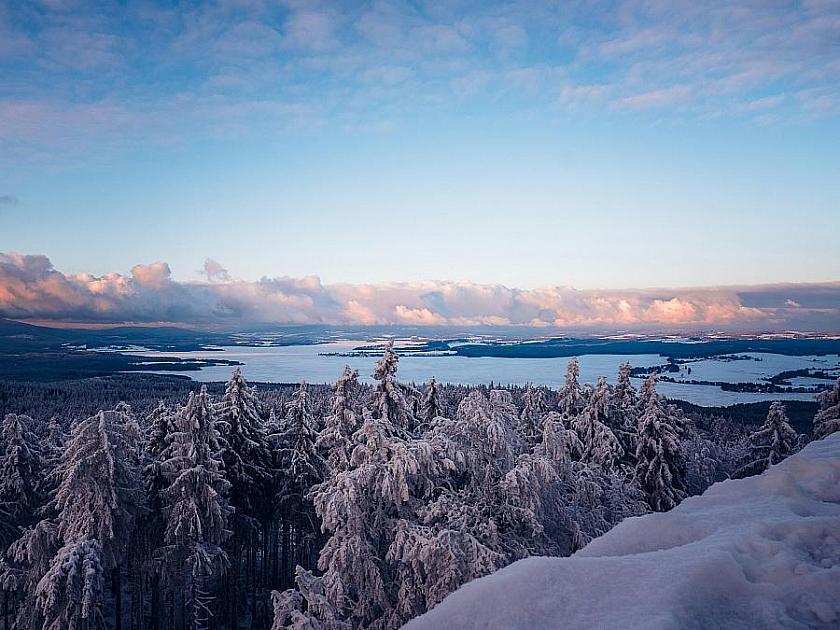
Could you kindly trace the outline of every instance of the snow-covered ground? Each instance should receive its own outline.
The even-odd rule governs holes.
[[[569,558],[534,557],[516,563],[488,577],[471,582],[448,597],[434,609],[406,626],[412,630],[587,628],[607,629],[746,628],[840,628],[840,432],[822,441],[811,443],[801,452],[757,477],[718,483],[701,496],[688,499],[671,512],[628,519]]]

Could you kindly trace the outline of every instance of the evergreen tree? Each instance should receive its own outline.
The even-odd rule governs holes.
[[[363,423],[353,437],[354,446],[348,470],[338,472],[313,489],[315,507],[325,530],[332,533],[320,554],[318,565],[324,575],[318,577],[298,568],[297,584],[299,596],[291,592],[275,595],[275,627],[281,627],[282,620],[297,619],[295,627],[330,628],[344,627],[337,620],[346,620],[353,627],[396,628],[414,615],[422,594],[409,586],[417,583],[416,576],[403,562],[404,540],[399,538],[401,517],[411,514],[413,502],[428,495],[435,485],[431,480],[449,465],[428,442],[402,439],[387,417],[378,417],[363,409]],[[302,601],[306,600],[306,612],[302,608]]]
[[[542,424],[544,416],[547,410],[547,406],[545,402],[543,389],[541,387],[535,388],[529,382],[525,388],[522,398],[522,409],[520,413],[520,419],[521,429],[528,443],[534,445],[541,439],[543,430]]]
[[[621,444],[624,454],[621,460],[621,465],[628,469],[634,469],[636,464],[635,454],[638,442],[639,397],[631,381],[631,366],[628,361],[620,365],[616,385],[612,388],[607,423]]]
[[[798,447],[799,437],[789,424],[785,411],[784,405],[778,400],[771,404],[766,421],[757,431],[750,435],[751,448],[749,458],[749,462],[735,473],[733,477],[740,478],[755,475],[765,471],[768,467],[779,463],[796,451]]]
[[[833,389],[821,393],[818,397],[821,406],[813,421],[813,431],[815,439],[820,439],[840,430],[840,379],[838,379]]]
[[[133,593],[134,601],[132,605],[135,621],[133,628],[143,627],[143,587],[146,582],[151,582],[151,623],[154,630],[159,630],[162,611],[161,590],[161,567],[154,562],[154,551],[162,546],[165,527],[164,511],[166,506],[165,492],[169,482],[164,471],[164,462],[163,455],[176,429],[175,425],[176,415],[163,401],[159,401],[157,406],[145,417],[146,439],[142,456],[142,471],[147,510],[138,521],[139,536],[135,561],[140,575],[135,577],[136,581]]]
[[[30,525],[34,520],[34,511],[43,502],[39,482],[44,466],[36,438],[29,429],[33,419],[15,414],[7,414],[4,419],[2,429],[2,443],[5,449],[0,459],[0,536],[3,550],[17,536],[18,530]]]
[[[318,447],[327,453],[327,461],[331,472],[346,470],[349,465],[352,443],[352,436],[359,427],[359,419],[356,412],[354,399],[359,386],[358,379],[358,371],[345,366],[344,370],[335,384],[331,404],[331,413],[325,420],[325,427],[318,437],[317,442]]]
[[[189,626],[195,630],[208,628],[212,601],[208,588],[209,578],[226,570],[228,559],[221,545],[230,535],[227,525],[231,510],[225,498],[230,486],[223,475],[223,465],[220,458],[220,439],[215,426],[206,386],[202,385],[199,394],[191,393],[188,402],[177,415],[176,428],[163,455],[163,470],[170,484],[164,493],[166,525],[161,553],[168,566],[168,573],[176,582],[175,587],[182,589],[190,609]]]
[[[215,425],[222,439],[221,450],[226,479],[231,484],[228,499],[235,512],[236,518],[257,518],[265,507],[265,492],[270,479],[271,457],[267,443],[267,437],[260,409],[261,405],[256,393],[247,383],[237,367],[226,385],[224,396],[215,407]]]
[[[372,376],[378,382],[374,392],[374,398],[373,405],[375,414],[389,423],[404,437],[408,437],[416,422],[403,387],[396,379],[399,357],[393,349],[393,341],[389,341],[384,350],[381,358],[377,363]]]
[[[442,401],[440,391],[435,378],[432,376],[422,396],[419,417],[421,432],[427,430],[433,426],[436,417],[440,417],[445,415],[445,410]]]
[[[634,411],[638,403],[638,395],[631,381],[631,372],[632,368],[630,362],[624,362],[619,367],[618,377],[611,396],[611,407],[610,416],[613,422],[611,426],[618,429],[627,430],[635,426]]]
[[[146,417],[144,421],[147,436],[145,444],[145,452],[149,459],[155,460],[165,449],[168,443],[169,436],[175,431],[174,418],[174,414],[170,408],[161,400],[158,404]]]
[[[262,420],[261,403],[254,389],[249,386],[237,367],[226,385],[224,395],[214,407],[214,423],[220,435],[220,454],[224,467],[225,477],[230,486],[227,497],[229,504],[233,509],[230,521],[232,536],[228,587],[225,600],[231,628],[237,628],[240,621],[240,574],[246,549],[256,543],[255,538],[267,536],[267,530],[273,514],[269,487],[273,476],[272,457],[268,447],[268,436]]]
[[[120,565],[129,552],[129,546],[135,521],[143,506],[143,496],[139,468],[139,429],[129,414],[128,406],[119,406],[113,411],[103,411],[75,425],[61,465],[60,482],[54,501],[58,513],[56,534],[62,545],[36,589],[37,603],[43,615],[45,629],[104,627],[105,588],[111,571],[116,625],[120,626],[122,614],[121,600],[122,590]]]
[[[576,432],[566,427],[562,416],[556,412],[549,412],[544,419],[542,440],[535,450],[536,454],[553,462],[564,463],[580,460],[584,447]]]
[[[597,407],[589,407],[572,422],[582,445],[582,451],[580,457],[580,461],[601,466],[606,471],[612,471],[618,467],[623,456],[624,452],[618,440],[609,427],[598,419],[599,412]]]
[[[313,567],[318,552],[319,524],[309,492],[315,486],[323,481],[326,475],[327,465],[320,455],[316,443],[319,436],[315,430],[306,384],[302,382],[294,398],[288,402],[284,428],[277,438],[280,479],[275,501],[280,512],[290,523],[292,530],[292,543],[295,564]]]
[[[578,415],[584,408],[585,402],[579,380],[579,376],[580,372],[578,359],[574,356],[568,363],[565,383],[559,392],[558,405],[560,412],[570,419]]]
[[[639,421],[639,438],[636,451],[636,480],[644,493],[651,508],[656,511],[666,511],[677,505],[686,495],[685,463],[681,452],[679,438],[668,409],[655,390],[656,376],[652,374],[645,382],[642,400],[646,405]]]

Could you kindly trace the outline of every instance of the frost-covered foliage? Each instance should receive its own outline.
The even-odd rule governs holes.
[[[163,470],[170,484],[164,491],[164,510],[166,517],[163,546],[160,550],[163,561],[167,563],[174,587],[183,589],[187,596],[191,626],[195,628],[207,628],[211,614],[211,599],[207,585],[209,578],[219,575],[228,565],[228,556],[222,544],[230,535],[227,525],[231,510],[226,499],[230,486],[224,475],[220,452],[222,447],[206,388],[202,387],[198,395],[193,394],[177,416],[176,428],[163,455]]]
[[[586,408],[573,422],[573,427],[578,434],[582,447],[580,460],[585,463],[595,464],[607,471],[611,471],[619,467],[624,454],[624,450],[615,434],[605,423],[608,417],[609,409],[609,396],[606,383],[602,376]]]
[[[641,399],[643,409],[639,421],[636,454],[636,481],[645,494],[650,507],[656,511],[666,511],[677,505],[686,495],[685,464],[675,423],[675,418],[670,408],[657,393],[655,388],[656,378],[652,374],[645,382]]]
[[[57,517],[56,537],[61,545],[34,591],[45,629],[74,628],[84,629],[104,627],[105,582],[111,571],[117,569],[130,551],[130,544],[137,515],[143,507],[144,498],[139,470],[139,429],[126,405],[111,411],[103,411],[75,425],[61,465],[60,481],[55,498]]]
[[[326,472],[326,465],[319,453],[316,445],[318,434],[314,427],[314,419],[310,407],[306,384],[302,382],[296,395],[287,405],[285,423],[280,433],[273,437],[280,466],[285,472],[285,482],[278,492],[278,500],[281,505],[288,500],[301,500],[311,488],[323,480]]]
[[[584,408],[585,402],[582,389],[579,382],[579,378],[580,372],[578,359],[574,356],[570,361],[568,365],[565,384],[559,393],[558,400],[558,406],[561,413],[571,418],[576,416]]]
[[[133,405],[108,403],[106,412],[56,415],[51,403],[43,417],[8,416],[0,445],[0,556],[0,629],[80,628],[261,630],[287,628],[318,630],[398,627],[434,606],[461,585],[530,555],[570,555],[627,517],[669,508],[737,470],[751,447],[744,432],[722,417],[694,425],[656,393],[655,378],[645,382],[637,395],[628,363],[620,367],[617,383],[580,384],[577,360],[570,361],[563,388],[450,385],[432,380],[420,389],[397,380],[398,357],[389,343],[374,373],[375,384],[360,383],[357,372],[346,367],[334,385],[248,385],[238,370],[228,382],[203,386],[178,379],[168,379],[166,390],[147,378],[145,394],[126,392]],[[86,387],[68,410],[93,405],[96,390]],[[823,404],[828,418],[837,400],[826,394]],[[115,392],[105,388],[100,399],[111,402]],[[131,408],[143,411],[139,428]]]
[[[435,418],[444,416],[446,412],[442,399],[440,389],[434,376],[429,381],[422,395],[420,406],[419,418],[421,431],[430,429],[434,424]]]
[[[837,481],[840,476],[840,435],[816,442],[759,476],[715,485],[707,493],[664,514],[653,514],[626,520],[569,558],[530,558],[461,589],[429,613],[407,625],[406,630],[513,628],[644,628],[650,630],[673,628],[705,628],[728,629],[765,628],[837,629],[840,618],[838,532],[840,528]]]
[[[214,407],[215,425],[221,436],[221,458],[224,464],[225,476],[230,485],[228,499],[238,518],[258,518],[266,508],[268,486],[271,474],[271,455],[267,443],[267,436],[261,412],[261,403],[253,389],[249,387],[238,367],[228,382],[223,397]]]
[[[533,387],[530,383],[526,386],[522,396],[522,400],[520,416],[521,428],[524,437],[529,443],[534,444],[538,442],[541,436],[543,430],[542,425],[545,414],[548,410],[548,406],[545,399],[545,393],[542,387]]]
[[[320,450],[327,453],[327,461],[331,471],[339,471],[348,469],[352,445],[352,437],[359,425],[359,419],[355,399],[359,391],[358,372],[345,365],[344,370],[335,384],[331,404],[331,414],[325,418],[325,427],[318,437],[317,444]]]
[[[414,429],[417,421],[406,393],[407,388],[396,380],[399,358],[393,348],[392,340],[385,347],[382,358],[378,361],[372,376],[377,382],[373,403],[373,409],[377,417],[384,419],[389,423],[401,434],[405,436]]]
[[[766,421],[758,430],[749,436],[751,447],[747,463],[733,475],[738,478],[759,474],[771,466],[779,463],[798,450],[799,442],[799,436],[790,425],[786,415],[784,406],[780,401],[776,401],[771,404]]]
[[[309,574],[299,572],[297,582],[299,592],[307,602],[307,616],[313,617],[325,627],[335,627],[331,621],[340,618],[360,627],[394,627],[419,612],[400,597],[406,585],[404,580],[393,580],[394,573],[406,568],[396,555],[397,534],[400,530],[400,516],[411,507],[412,499],[424,497],[434,485],[429,481],[451,464],[445,457],[441,458],[431,444],[402,439],[387,415],[377,417],[364,409],[362,425],[353,437],[354,446],[347,470],[337,472],[312,490],[315,507],[324,531],[332,533],[320,554],[318,567],[324,574],[311,580]],[[284,601],[295,601],[293,594],[286,594]],[[421,597],[413,588],[413,596]]]
[[[536,453],[552,461],[559,463],[566,463],[580,460],[584,451],[584,446],[575,430],[569,429],[566,425],[562,416],[556,412],[549,412],[546,416],[543,423],[543,431],[541,443],[535,449]]]
[[[821,408],[815,417],[813,423],[814,428],[813,430],[815,439],[820,439],[840,430],[840,379],[838,379],[833,388],[820,394],[818,398],[821,404]]]
[[[34,422],[30,417],[13,414],[7,414],[3,421],[1,443],[4,449],[0,458],[0,520],[0,541],[6,545],[16,538],[19,529],[29,525],[30,516],[41,503],[42,493],[40,485],[41,476],[44,472],[44,464],[37,438],[29,428]]]

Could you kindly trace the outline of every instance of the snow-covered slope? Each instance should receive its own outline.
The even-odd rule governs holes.
[[[568,559],[538,557],[522,560],[490,576],[471,582],[455,592],[430,612],[407,625],[411,629],[455,629],[618,628],[840,628],[840,432],[826,439],[809,444],[803,451],[757,477],[718,483],[701,496],[688,499],[671,512],[628,519]]]

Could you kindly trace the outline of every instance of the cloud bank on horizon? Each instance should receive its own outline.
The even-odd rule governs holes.
[[[134,265],[129,274],[66,274],[54,268],[48,256],[0,253],[0,316],[14,319],[96,323],[173,323],[200,326],[235,326],[260,323],[345,325],[489,326],[528,326],[602,330],[801,330],[840,333],[840,282],[685,289],[581,290],[561,286],[524,290],[493,284],[435,281],[357,285],[345,284],[323,285],[318,277],[264,277],[257,281],[235,280],[220,263],[209,259],[205,264],[206,282],[181,282],[174,280],[167,262]]]

